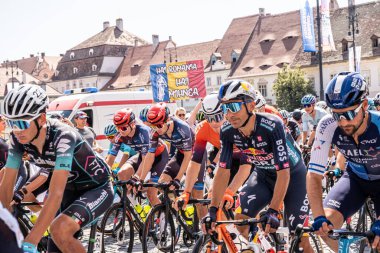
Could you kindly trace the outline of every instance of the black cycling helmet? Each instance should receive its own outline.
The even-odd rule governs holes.
[[[297,121],[301,120],[302,116],[302,111],[298,109],[297,109],[293,111],[292,115],[293,119]]]

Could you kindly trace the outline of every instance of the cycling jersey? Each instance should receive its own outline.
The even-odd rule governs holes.
[[[71,188],[81,190],[90,189],[105,183],[109,180],[109,171],[107,166],[101,158],[95,154],[90,145],[82,138],[78,132],[74,130],[69,126],[56,120],[48,119],[46,126],[46,136],[44,145],[41,154],[33,144],[20,144],[12,132],[11,136],[11,140],[6,167],[14,169],[18,169],[21,166],[22,156],[25,151],[30,155],[30,162],[42,168],[46,168],[52,170],[65,170],[70,171],[66,188],[67,189]]]
[[[124,154],[128,154],[130,157],[135,155],[137,152],[128,145],[125,145],[123,142],[120,148],[120,151],[124,153]],[[108,150],[111,151],[113,147],[113,143],[110,143],[109,148]],[[110,152],[107,153],[110,154]]]
[[[309,124],[311,124],[314,128],[315,129],[319,122],[324,116],[328,114],[326,111],[320,108],[315,106],[314,109],[316,111],[315,118],[313,118],[310,114],[306,113],[306,112],[302,114],[302,131],[306,132],[307,131],[309,130]]]
[[[302,162],[300,150],[289,133],[285,134],[283,122],[279,117],[270,114],[262,113],[256,113],[254,132],[248,137],[244,136],[238,129],[234,129],[228,122],[222,127],[221,134],[222,151],[221,151],[219,167],[229,169],[231,168],[231,164],[233,151],[233,144],[235,144],[237,148],[241,150],[241,164],[254,164],[256,168],[274,170],[280,170],[284,169],[295,168],[298,163]]]
[[[116,156],[120,149],[123,143],[129,146],[135,150],[136,152],[140,153],[145,156],[147,154],[149,146],[150,134],[150,128],[144,125],[136,124],[135,132],[133,136],[132,137],[117,135],[115,139],[115,142],[112,148],[109,152],[110,155]]]
[[[380,152],[379,148],[380,144],[380,140],[379,136],[380,132],[380,112],[370,111],[368,113],[368,126],[364,133],[358,137],[359,142],[357,145],[352,136],[346,135],[342,129],[338,125],[331,115],[325,116],[319,123],[316,131],[316,135],[311,154],[311,159],[309,165],[309,171],[322,175],[324,172],[327,165],[328,155],[331,144],[335,145],[344,156],[347,162],[346,165],[347,171],[355,173],[360,178],[367,180],[376,180],[380,179]]]
[[[301,133],[298,125],[296,122],[290,119],[288,119],[286,127],[287,127],[290,132],[290,133],[294,140],[298,140],[297,139]]]
[[[282,117],[278,110],[274,107],[270,105],[266,104],[265,106],[264,104],[264,112],[266,113],[273,114],[281,118],[282,120]]]
[[[195,140],[192,158],[192,162],[193,161],[197,163],[201,163],[204,155],[204,153],[206,150],[207,143],[209,143],[213,145],[216,149],[220,149],[220,134],[216,132],[211,128],[210,124],[206,121],[203,121],[197,125],[195,132]]]
[[[191,151],[193,146],[194,140],[194,132],[186,122],[181,120],[174,117],[171,118],[174,124],[173,131],[170,138],[167,134],[161,135],[160,135],[156,132],[153,133],[150,141],[149,148],[149,152],[153,153],[157,149],[159,141],[158,140],[159,138],[166,141],[170,142],[172,146],[174,146],[177,150],[184,151]]]

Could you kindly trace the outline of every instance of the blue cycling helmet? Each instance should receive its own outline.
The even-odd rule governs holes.
[[[308,104],[315,104],[316,102],[316,98],[315,96],[311,94],[306,94],[308,95],[303,96],[301,100],[301,104],[303,105]]]
[[[117,130],[114,124],[110,124],[106,126],[104,130],[104,134],[107,136],[115,135],[117,132]]]
[[[325,93],[325,100],[328,106],[333,109],[341,109],[350,107],[361,103],[365,99],[368,94],[368,86],[363,76],[356,72],[341,72],[332,79],[327,86]]]
[[[146,122],[147,120],[147,114],[151,106],[152,105],[148,105],[144,107],[140,112],[140,113],[139,117],[142,122]]]
[[[285,110],[283,110],[279,111],[279,112],[283,119],[285,119],[289,118],[289,112]]]

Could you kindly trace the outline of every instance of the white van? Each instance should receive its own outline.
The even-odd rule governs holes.
[[[152,105],[153,101],[152,91],[126,91],[112,92],[104,91],[98,92],[96,88],[82,88],[84,89],[67,90],[65,95],[56,99],[49,104],[48,115],[56,112],[73,121],[73,117],[78,110],[84,111],[89,116],[88,123],[95,131],[97,135],[97,141],[103,148],[107,149],[109,144],[104,134],[104,127],[113,122],[113,114],[120,109],[128,107],[132,108],[137,118],[138,118],[141,110],[147,105]],[[176,103],[168,103],[171,113],[173,113],[176,107]]]

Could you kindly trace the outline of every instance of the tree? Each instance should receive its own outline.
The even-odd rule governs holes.
[[[273,88],[275,92],[277,104],[279,108],[284,109],[291,111],[300,107],[300,102],[302,97],[307,94],[316,94],[313,86],[311,85],[309,80],[305,78],[305,73],[298,67],[292,69],[287,65],[282,68],[278,74],[278,76]]]

